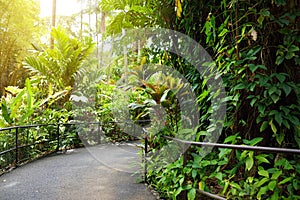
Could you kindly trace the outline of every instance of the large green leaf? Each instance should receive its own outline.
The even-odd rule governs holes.
[[[4,119],[5,119],[7,123],[11,124],[13,123],[13,119],[11,119],[10,114],[10,110],[6,103],[6,101],[4,100],[1,105],[2,115]]]
[[[29,110],[33,108],[34,99],[32,90],[31,85],[29,78],[27,78],[25,84],[26,84],[27,100],[27,110]]]
[[[245,162],[246,166],[246,170],[249,170],[247,171],[251,170],[252,166],[253,168],[254,161],[253,157],[249,157],[251,156],[247,157]]]
[[[25,92],[24,88],[12,101],[10,105],[11,109],[11,113],[10,114],[11,118],[16,118],[17,116],[17,114],[20,109],[20,107],[22,103],[23,97],[25,93]]]

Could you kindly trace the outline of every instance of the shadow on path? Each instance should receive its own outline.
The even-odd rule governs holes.
[[[132,176],[132,172],[136,171],[138,167],[132,167],[133,163],[139,160],[137,154],[138,150],[132,142],[120,145],[104,144],[92,147],[76,149],[68,152],[64,154],[47,157],[28,164],[18,168],[9,173],[0,176],[0,199],[3,200],[92,200],[154,200],[155,198],[144,184],[137,183],[137,176]]]

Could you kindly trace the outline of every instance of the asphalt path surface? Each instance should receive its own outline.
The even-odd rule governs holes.
[[[132,176],[132,172],[139,171],[140,167],[134,163],[140,163],[140,159],[137,154],[138,150],[135,143],[125,143],[120,145],[106,144],[98,145],[93,147],[70,150],[63,154],[49,156],[38,160],[17,168],[10,172],[0,176],[0,199],[3,200],[120,200],[154,200],[155,198],[149,190],[144,184],[137,182],[140,178],[140,174]]]

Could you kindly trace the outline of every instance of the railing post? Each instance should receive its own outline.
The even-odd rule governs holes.
[[[57,146],[56,151],[59,151],[60,143],[60,133],[59,128],[60,130],[60,125],[58,122],[57,127]]]
[[[187,159],[188,155],[189,144],[184,143],[184,147],[183,158],[183,167],[185,167],[187,163]]]
[[[101,139],[100,126],[100,121],[98,122],[98,126],[97,139],[97,143],[100,144],[101,144]]]
[[[26,146],[28,144],[29,140],[29,132],[27,128],[26,130]]]
[[[144,136],[145,143],[144,150],[144,182],[147,183],[147,160],[148,146],[148,141],[146,133]]]
[[[187,161],[188,154],[189,144],[184,143],[183,146],[183,152],[184,150],[183,155],[183,169],[187,164],[188,159]],[[183,192],[183,200],[187,200],[188,199],[187,196],[187,192],[185,189]],[[187,183],[186,179],[185,179],[183,184],[186,185]]]
[[[16,150],[16,156],[15,154],[16,158],[15,156],[16,167],[18,163],[19,152],[18,154],[18,127],[16,127],[15,132],[15,143],[16,147],[15,152]]]

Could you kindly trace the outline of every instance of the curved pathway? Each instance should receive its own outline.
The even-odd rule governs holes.
[[[127,143],[119,145],[104,144],[88,148],[82,148],[68,151],[64,154],[49,156],[20,167],[7,174],[0,176],[0,200],[93,200],[154,200],[155,198],[144,184],[138,183],[139,175],[132,176],[132,172],[136,171],[140,167],[132,165],[139,161],[137,153],[138,149],[134,143]]]

